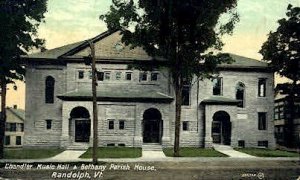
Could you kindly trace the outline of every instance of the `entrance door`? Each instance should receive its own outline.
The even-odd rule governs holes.
[[[75,142],[89,142],[90,132],[90,121],[88,120],[75,120]]]
[[[213,121],[212,124],[212,135],[213,143],[221,143],[222,139],[221,141],[222,135],[222,125],[220,124],[223,124],[219,121]]]
[[[160,131],[160,121],[158,120],[145,120],[144,123],[143,142],[146,143],[159,143]]]

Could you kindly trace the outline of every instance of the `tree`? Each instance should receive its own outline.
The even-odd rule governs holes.
[[[192,79],[195,75],[200,78],[204,78],[211,77],[211,73],[216,72],[216,65],[220,63],[230,61],[229,55],[221,54],[214,55],[213,50],[221,50],[222,44],[220,37],[225,34],[232,32],[235,24],[238,20],[238,16],[234,10],[236,6],[237,0],[158,0],[154,1],[144,0],[112,0],[113,4],[107,14],[99,16],[105,21],[109,30],[113,30],[120,29],[122,34],[122,41],[127,45],[134,47],[139,46],[144,48],[148,54],[154,57],[161,57],[167,60],[166,64],[170,71],[172,78],[172,84],[174,88],[176,101],[175,102],[176,111],[175,128],[174,156],[179,156],[180,125],[182,98],[182,90],[184,83],[191,83]],[[223,24],[219,23],[219,19],[222,14],[229,14],[228,22]]]
[[[44,42],[42,39],[37,38],[37,29],[39,25],[42,21],[44,17],[44,13],[46,12],[46,0],[0,0],[0,70],[1,99],[1,108],[0,131],[0,158],[3,158],[4,136],[6,117],[6,112],[5,108],[6,104],[6,94],[7,84],[12,83],[16,80],[23,80],[25,72],[24,68],[21,64],[20,60],[20,56],[25,54],[34,47],[37,48],[41,48]]]
[[[279,26],[275,32],[270,32],[267,41],[263,45],[260,51],[265,61],[269,62],[274,71],[280,75],[288,78],[293,82],[291,83],[280,84],[278,87],[286,94],[288,94],[289,107],[288,108],[290,111],[290,117],[288,117],[287,126],[287,134],[288,146],[291,146],[294,141],[293,134],[293,123],[295,116],[295,106],[294,102],[295,96],[300,96],[299,88],[299,84],[297,84],[300,79],[300,7],[293,7],[292,5],[288,5],[287,9],[286,18],[278,20]]]

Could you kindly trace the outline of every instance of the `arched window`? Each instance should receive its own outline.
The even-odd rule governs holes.
[[[54,95],[55,79],[53,77],[49,76],[46,78],[45,85],[45,103],[54,103]]]
[[[239,82],[238,84],[237,82],[236,89],[236,99],[240,101],[238,104],[238,107],[242,107],[242,108],[244,107],[244,103],[245,89],[245,85],[243,83]]]

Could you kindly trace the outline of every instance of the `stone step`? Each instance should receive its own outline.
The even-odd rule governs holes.
[[[143,144],[142,147],[143,151],[162,151],[162,146],[159,144]]]
[[[89,148],[89,144],[79,144],[75,143],[77,144],[73,144],[67,147],[66,149],[69,150],[87,150]]]

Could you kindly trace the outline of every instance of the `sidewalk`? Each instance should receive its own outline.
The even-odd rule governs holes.
[[[237,158],[256,158],[258,157],[254,156],[244,153],[234,150],[231,146],[225,145],[213,144],[213,146],[215,150],[227,155],[230,157]]]

